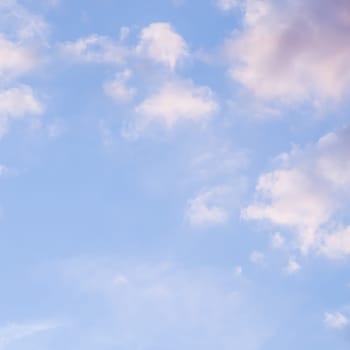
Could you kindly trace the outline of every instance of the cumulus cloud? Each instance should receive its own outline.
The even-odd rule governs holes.
[[[109,37],[97,35],[92,35],[87,37],[81,38],[75,41],[67,42],[60,44],[59,47],[62,53],[67,56],[79,61],[91,63],[120,64],[124,62],[127,52],[126,48],[109,38]]]
[[[136,88],[128,87],[127,83],[133,73],[129,70],[124,70],[123,72],[116,74],[115,79],[104,84],[104,89],[105,93],[114,100],[120,102],[126,102],[131,100],[135,95],[137,91]]]
[[[12,120],[20,119],[28,115],[38,115],[43,113],[43,106],[39,100],[35,96],[30,86],[23,85],[21,86],[5,90],[0,90],[0,138],[7,132],[8,124]]]
[[[288,227],[297,232],[300,249],[305,253],[310,249],[322,246],[321,251],[327,251],[330,255],[340,251],[339,240],[348,241],[348,230],[339,232],[333,236],[329,233],[325,234],[331,223],[334,216],[345,204],[350,198],[350,127],[325,135],[315,144],[309,146],[305,149],[295,149],[288,154],[281,155],[281,167],[261,176],[256,187],[257,200],[242,211],[242,216],[246,219],[253,220],[267,220],[274,224]],[[341,252],[346,252],[344,247]]]
[[[228,186],[218,186],[202,192],[195,197],[189,200],[186,212],[186,217],[192,226],[202,226],[219,224],[223,224],[228,221],[230,216],[229,212],[228,203],[228,198],[232,193],[232,189]]]
[[[342,329],[348,326],[349,322],[348,318],[346,316],[339,312],[333,312],[335,313],[326,312],[324,316],[324,323],[325,323],[327,327],[335,329]]]
[[[3,79],[8,80],[11,78],[27,72],[33,69],[38,63],[38,58],[34,50],[27,46],[22,45],[8,40],[0,32],[0,77]]]
[[[169,23],[152,23],[141,31],[140,42],[136,48],[136,52],[143,57],[147,58],[157,63],[163,64],[167,66],[171,69],[175,69],[176,65],[188,55],[188,47],[185,41],[172,27]]]
[[[25,73],[27,73],[39,65],[40,61],[39,53],[41,48],[45,47],[48,33],[48,27],[45,21],[38,16],[30,12],[13,0],[0,1],[0,76],[2,83],[7,82]]]
[[[350,3],[345,0],[288,0],[283,2],[272,0],[245,0],[243,28],[228,41],[227,48],[231,61],[230,73],[232,78],[239,82],[257,97],[268,100],[275,99],[285,102],[292,102],[312,99],[339,98],[348,90],[350,82],[350,69],[348,63],[350,59]]]
[[[170,129],[180,122],[189,121],[200,123],[207,121],[218,109],[218,104],[214,95],[209,87],[201,86],[196,86],[193,82],[186,80],[172,80],[164,83],[158,91],[148,97],[134,109],[138,117],[133,131],[136,135],[148,126],[155,123]]]

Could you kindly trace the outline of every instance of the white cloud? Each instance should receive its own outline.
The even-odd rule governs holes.
[[[350,197],[350,128],[346,128],[337,132],[328,134],[320,139],[316,144],[310,146],[304,150],[295,149],[289,154],[285,154],[280,157],[282,161],[281,167],[260,177],[256,190],[257,194],[257,200],[242,211],[242,215],[245,219],[266,220],[278,225],[289,227],[297,232],[300,249],[305,253],[311,248],[319,248],[324,236],[323,230],[331,223],[334,215]],[[326,242],[329,250],[336,251],[336,237],[331,238],[327,235]],[[344,232],[341,237],[345,236]]]
[[[144,100],[141,104],[136,107],[136,112],[141,118],[137,126],[142,128],[153,122],[159,123],[169,129],[173,127],[178,123],[182,121],[188,121],[203,122],[210,118],[219,108],[213,93],[209,87],[197,86],[190,81],[177,80],[167,82],[154,94]]]
[[[339,98],[348,90],[350,83],[350,69],[348,63],[350,59],[350,2],[342,0],[312,0],[308,1],[300,0],[289,0],[282,2],[270,0],[245,0],[244,28],[229,40],[227,46],[228,52],[231,58],[231,67],[230,71],[232,78],[238,81],[256,96],[263,99],[275,99],[286,102],[299,101],[310,99]]]
[[[7,40],[0,32],[0,75],[1,79],[10,80],[8,79],[27,72],[33,69],[38,63],[38,58],[34,50],[30,48],[14,42]]]
[[[241,1],[239,0],[217,0],[216,3],[219,8],[223,11],[229,11],[235,8],[239,5]]]
[[[323,239],[322,244],[321,251],[326,255],[331,258],[339,258],[344,257],[350,255],[350,227],[345,227],[325,235]]]
[[[124,70],[123,72],[116,74],[115,79],[104,84],[104,89],[105,93],[110,97],[116,101],[126,102],[131,100],[135,95],[138,89],[127,86],[127,81],[131,78],[132,72],[129,70]]]
[[[300,264],[293,258],[291,258],[290,260],[289,258],[288,264],[286,268],[286,271],[290,274],[294,274],[300,270],[301,268]]]
[[[226,223],[229,219],[230,215],[227,206],[227,198],[232,193],[232,189],[228,186],[219,186],[210,189],[199,194],[194,198],[190,199],[186,211],[186,217],[192,226],[201,226],[222,224]]]
[[[327,327],[335,329],[342,329],[348,326],[349,322],[348,318],[341,313],[339,312],[336,312],[332,313],[325,313],[324,317],[324,321]]]
[[[44,322],[40,323],[18,324],[11,324],[0,328],[0,349],[7,348],[7,346],[20,339],[29,337],[57,328],[57,325],[51,322]]]
[[[120,64],[124,62],[127,52],[126,48],[120,45],[109,38],[105,36],[96,35],[92,35],[87,37],[81,38],[73,42],[66,42],[59,45],[61,51],[65,55],[79,61],[91,63]]]
[[[12,120],[20,119],[28,115],[38,115],[43,113],[43,106],[35,96],[30,86],[23,85],[22,86],[0,91],[0,138],[7,132],[8,124]]]
[[[174,30],[169,23],[152,23],[141,31],[140,41],[135,51],[141,56],[149,59],[157,63],[163,64],[167,66],[171,69],[175,69],[176,65],[188,55],[188,47],[184,39],[177,33]]]

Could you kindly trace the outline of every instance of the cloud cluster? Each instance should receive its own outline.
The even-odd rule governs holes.
[[[316,248],[330,256],[338,256],[350,253],[349,229],[334,230],[334,217],[346,204],[350,199],[350,127],[323,136],[316,144],[311,145],[305,149],[295,149],[288,154],[284,154],[280,157],[281,165],[277,170],[261,175],[256,188],[257,200],[242,211],[242,216],[246,219],[253,220],[267,220],[274,224],[288,227],[297,232],[300,249],[306,253],[311,248]]]
[[[107,81],[104,85],[104,90],[107,96],[111,97],[116,103],[131,103],[142,93],[141,89],[133,87],[130,80],[141,81],[141,86],[145,85],[142,79],[148,78],[146,95],[138,103],[134,103],[132,108],[133,114],[123,132],[124,137],[137,138],[152,124],[157,124],[169,130],[175,127],[179,122],[186,121],[204,122],[218,110],[218,104],[214,95],[209,87],[195,85],[190,79],[186,79],[178,75],[176,70],[180,63],[190,56],[190,51],[187,43],[175,30],[169,23],[161,22],[155,22],[140,30],[137,44],[128,46],[125,41],[130,34],[130,29],[122,27],[120,40],[116,40],[98,35],[94,35],[71,42],[67,42],[60,45],[61,52],[68,57],[83,62],[111,64],[124,68],[116,74],[113,80]],[[141,63],[146,64],[150,63],[149,70],[154,70],[153,65],[162,69],[162,74],[155,83],[152,79],[152,74],[138,74],[137,70]]]
[[[227,48],[231,61],[230,75],[253,93],[256,97],[268,100],[278,100],[284,102],[298,102],[306,100],[337,99],[344,95],[348,90],[350,85],[350,70],[348,62],[350,61],[350,3],[345,0],[289,0],[281,2],[277,0],[244,0],[244,22],[242,30],[234,34],[227,44]]]
[[[0,2],[0,76],[1,80],[0,87],[0,137],[4,136],[8,129],[9,123],[13,120],[23,118],[29,115],[37,115],[43,113],[43,106],[30,86],[19,84],[18,79],[25,74],[29,73],[38,67],[41,61],[40,54],[40,47],[45,44],[47,33],[47,26],[41,18],[32,14],[13,0],[8,0]]]

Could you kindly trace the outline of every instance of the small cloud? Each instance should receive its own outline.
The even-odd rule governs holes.
[[[130,70],[127,69],[122,72],[115,75],[115,79],[104,84],[104,90],[106,95],[110,97],[114,100],[120,102],[126,102],[131,100],[135,95],[137,91],[135,88],[129,87],[127,85],[128,80],[132,77],[132,73]]]
[[[191,226],[196,226],[198,227],[210,225],[218,225],[226,223],[229,219],[229,214],[228,210],[226,206],[226,199],[227,195],[231,193],[231,188],[227,186],[219,186],[210,189],[201,193],[194,198],[189,200],[186,212],[186,216]]]
[[[135,51],[142,57],[149,59],[157,63],[163,64],[167,66],[172,70],[174,70],[177,64],[182,60],[189,55],[187,43],[185,41],[172,27],[169,23],[164,23],[161,22],[157,23],[153,23],[142,30],[140,37],[140,41]]]
[[[288,263],[286,270],[288,274],[293,274],[299,271],[301,268],[300,264],[293,258],[291,258]]]
[[[124,62],[127,52],[126,48],[118,44],[108,37],[95,34],[87,37],[81,38],[75,41],[71,42],[66,42],[59,45],[59,48],[62,54],[75,60],[88,63],[120,64]]]
[[[324,322],[328,328],[337,329],[339,330],[344,328],[348,326],[349,322],[348,318],[344,315],[342,313],[338,312],[328,313],[327,311],[324,316]]]
[[[131,131],[126,131],[124,135],[130,134],[137,138],[141,132],[151,124],[157,124],[171,130],[177,124],[181,122],[191,122],[202,123],[206,121],[217,111],[219,107],[213,92],[209,87],[203,86],[196,86],[192,81],[184,80],[174,80],[165,83],[153,94],[147,98],[140,104],[136,106],[135,111],[137,116],[133,126],[130,127]]]

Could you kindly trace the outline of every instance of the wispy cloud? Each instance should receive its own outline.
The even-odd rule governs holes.
[[[54,329],[58,327],[58,325],[52,322],[40,322],[36,323],[16,323],[10,324],[6,326],[0,327],[0,349],[5,349],[9,345],[18,340],[38,335],[41,333],[47,332]]]

